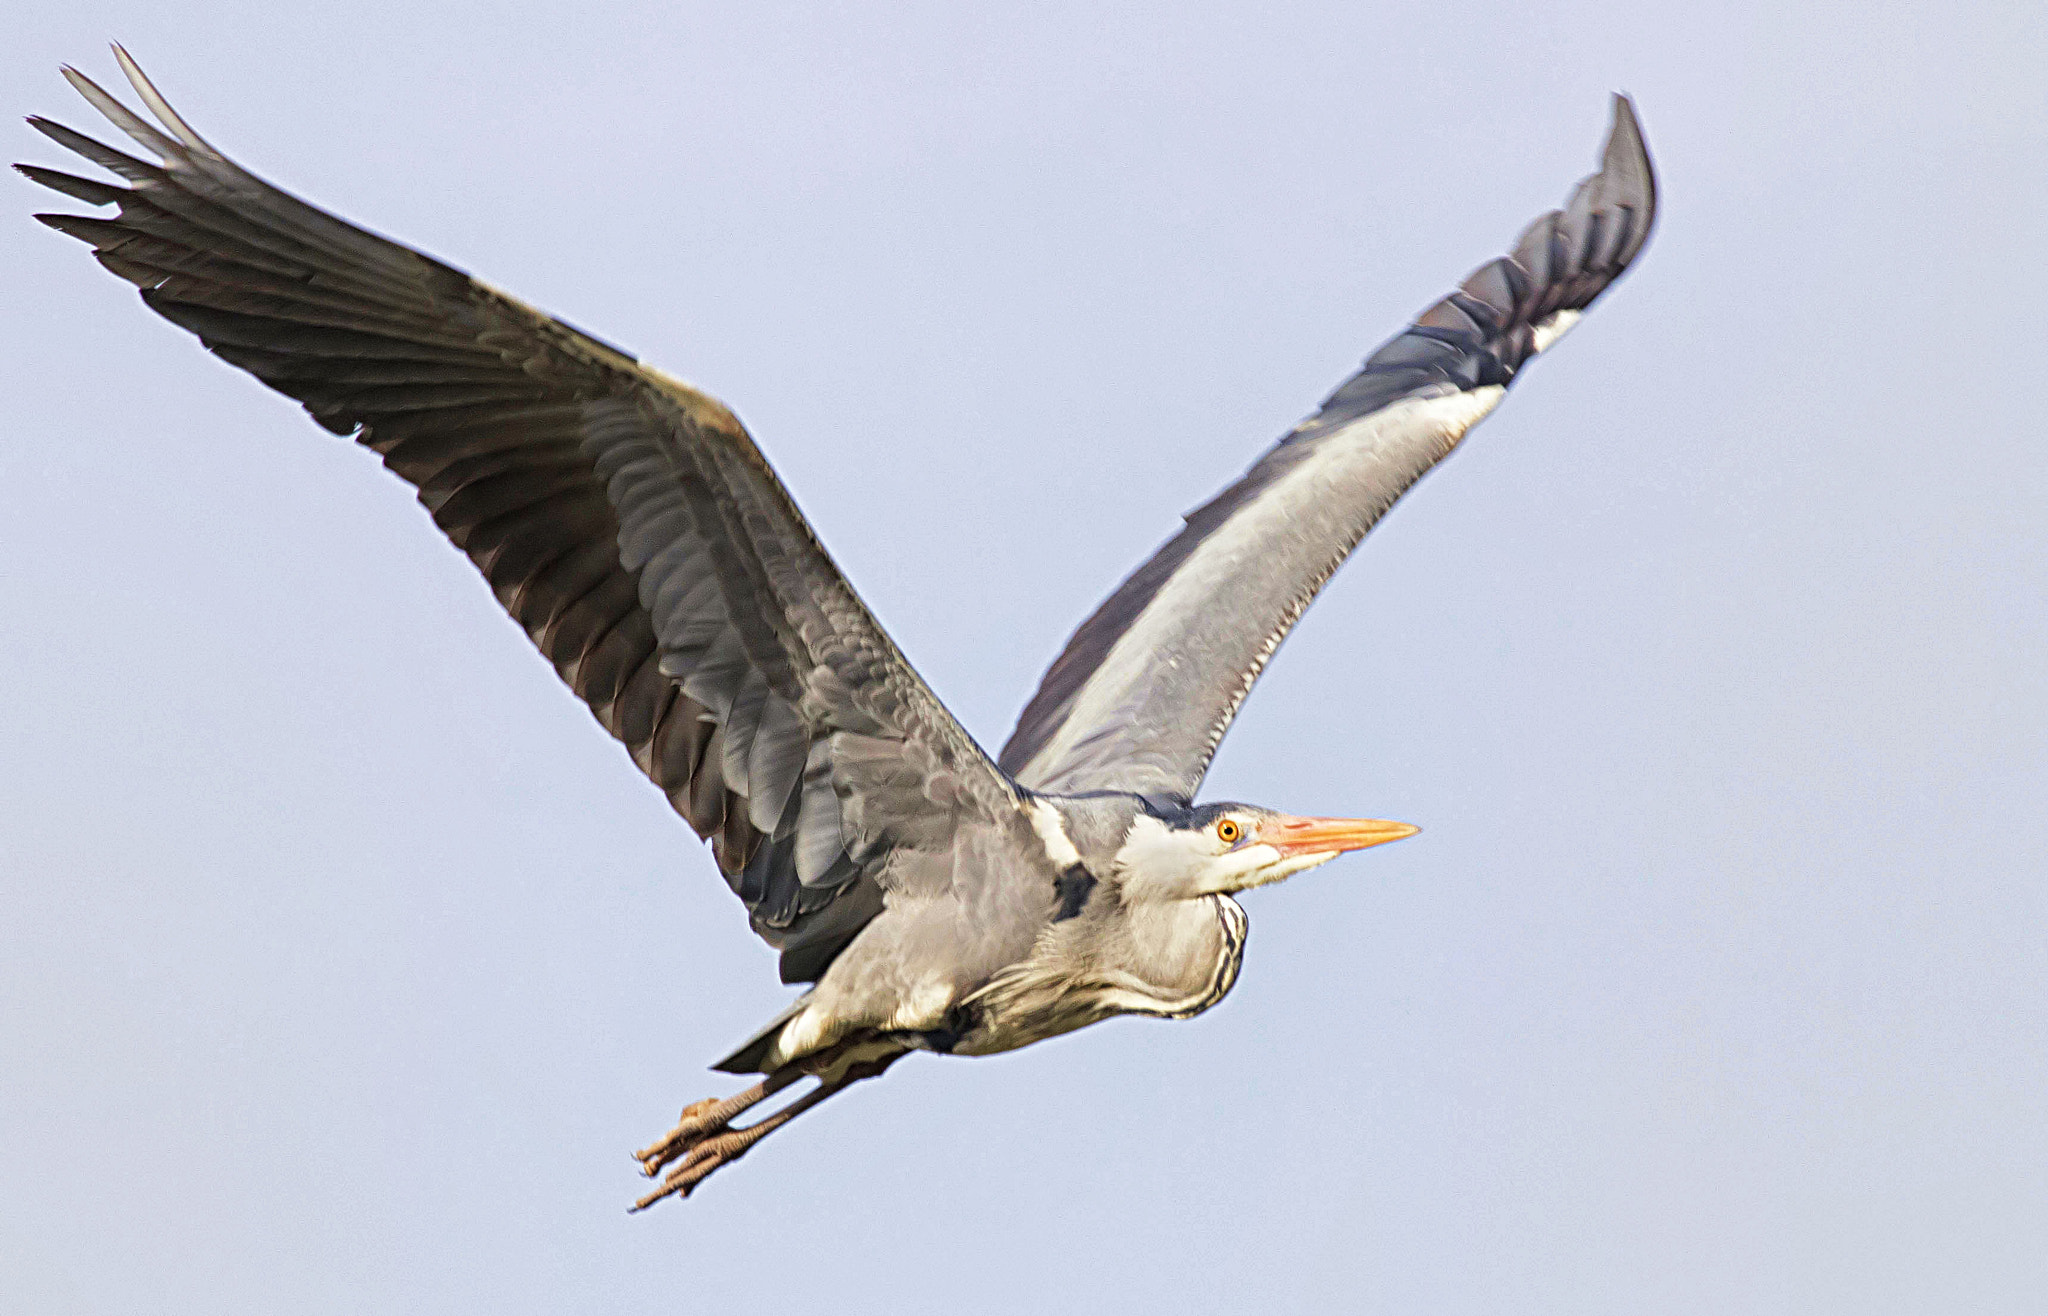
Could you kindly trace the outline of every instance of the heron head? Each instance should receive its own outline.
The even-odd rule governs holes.
[[[1218,803],[1170,813],[1141,812],[1133,822],[1115,859],[1127,894],[1172,899],[1240,891],[1280,880],[1328,861],[1342,853],[1408,837],[1420,829],[1408,824],[1381,820],[1295,816],[1241,803]]]

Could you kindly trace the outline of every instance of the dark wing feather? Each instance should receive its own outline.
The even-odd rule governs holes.
[[[1493,407],[1520,370],[1628,267],[1646,241],[1655,213],[1654,174],[1629,100],[1618,95],[1600,171],[1581,183],[1564,209],[1546,214],[1525,230],[1512,254],[1484,266],[1368,359],[1361,370],[1218,497],[1187,516],[1185,527],[1130,576],[1073,635],[1025,709],[999,761],[1023,786],[1052,793],[1118,789],[1190,800],[1239,705],[1303,609],[1377,519]]]
[[[712,850],[760,934],[782,950],[785,981],[812,979],[880,907],[885,855],[906,833],[927,839],[963,809],[999,812],[1014,799],[1007,782],[919,679],[834,566],[750,437],[723,404],[423,254],[370,234],[278,190],[235,165],[189,129],[117,46],[115,54],[161,131],[71,69],[65,75],[93,105],[161,161],[150,164],[41,118],[33,126],[129,183],[123,188],[35,166],[18,166],[31,179],[88,204],[119,206],[115,218],[39,215],[45,224],[90,243],[102,264],[140,287],[145,303],[220,356],[301,402],[316,421],[377,451],[480,570],[507,611]]]

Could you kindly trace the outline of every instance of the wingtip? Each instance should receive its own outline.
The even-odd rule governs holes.
[[[1639,162],[1644,166],[1648,166],[1648,155],[1634,101],[1627,93],[1616,91],[1611,94],[1611,120],[1608,136],[1603,151],[1603,163]]]
[[[1608,153],[1619,139],[1631,139],[1640,142],[1640,125],[1632,99],[1625,93],[1617,90],[1611,93],[1610,106],[1610,124],[1608,138]]]
[[[140,65],[118,41],[112,41],[110,46],[117,63],[137,96],[159,124],[188,149],[219,157],[220,153],[191,127],[172,107],[143,70]]]
[[[1611,94],[1611,124],[1601,152],[1599,173],[1590,182],[1610,200],[1633,205],[1643,213],[1645,238],[1657,210],[1658,183],[1655,166],[1649,153],[1633,98],[1618,90]]]

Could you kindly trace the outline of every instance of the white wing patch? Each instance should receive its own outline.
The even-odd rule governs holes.
[[[1062,871],[1082,864],[1082,859],[1064,827],[1063,820],[1056,808],[1040,800],[1032,799],[1027,801],[1028,816],[1050,860]]]
[[[1582,313],[1575,310],[1560,310],[1532,327],[1532,342],[1533,352],[1539,354],[1545,351],[1580,321]]]

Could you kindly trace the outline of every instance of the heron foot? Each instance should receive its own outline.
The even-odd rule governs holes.
[[[635,1213],[644,1210],[661,1200],[672,1195],[687,1198],[693,1188],[718,1169],[737,1160],[770,1130],[764,1122],[738,1130],[728,1129],[700,1138],[683,1153],[680,1160],[666,1175],[659,1186],[637,1200],[632,1209]]]
[[[677,1126],[655,1143],[634,1153],[646,1176],[654,1177],[675,1160],[688,1156],[699,1144],[729,1129],[730,1121],[800,1077],[799,1073],[788,1072],[770,1076],[750,1089],[725,1099],[706,1099],[692,1103],[682,1110]]]
[[[631,1209],[638,1212],[671,1195],[687,1197],[692,1189],[716,1170],[741,1158],[754,1144],[784,1124],[868,1074],[854,1074],[823,1083],[776,1112],[739,1129],[730,1128],[729,1121],[738,1111],[727,1114],[724,1108],[745,1101],[744,1109],[804,1074],[793,1070],[778,1084],[774,1075],[754,1089],[701,1110],[693,1121],[690,1112],[706,1105],[700,1102],[685,1110],[685,1119],[676,1132],[641,1157],[644,1172],[651,1177],[664,1166],[676,1161],[658,1188],[640,1198]]]
[[[728,1098],[699,1101],[684,1108],[677,1126],[657,1142],[635,1153],[646,1177],[664,1175],[659,1186],[639,1199],[632,1209],[637,1213],[670,1196],[686,1196],[711,1173],[739,1159],[757,1142],[807,1110],[857,1082],[880,1075],[908,1049],[874,1050],[872,1038],[861,1038],[777,1071],[749,1089]],[[818,1086],[756,1122],[734,1129],[731,1120],[806,1076],[818,1080]]]

